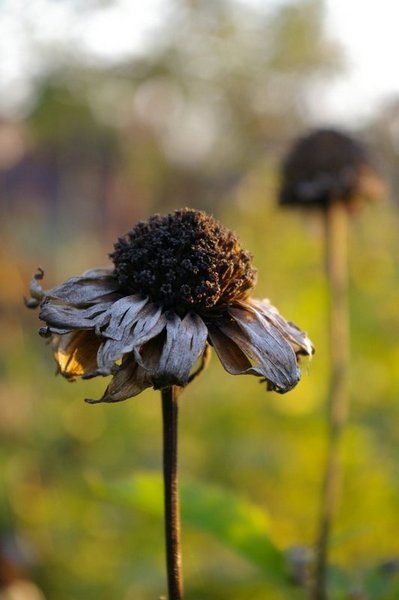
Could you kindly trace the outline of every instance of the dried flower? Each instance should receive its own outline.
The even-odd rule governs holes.
[[[330,129],[320,129],[298,139],[293,145],[282,165],[281,187],[279,197],[280,205],[298,205],[303,207],[326,206],[333,200],[342,200],[351,205],[365,199],[374,199],[380,197],[383,191],[382,183],[376,174],[366,150],[360,143],[344,133]]]
[[[219,224],[214,218],[196,210],[184,209],[163,217],[156,215],[138,224],[125,236],[118,240],[111,255],[115,268],[91,270],[78,277],[74,277],[45,292],[39,286],[44,273],[40,270],[31,281],[31,299],[25,302],[30,307],[40,306],[40,318],[47,325],[39,330],[44,337],[49,337],[59,372],[69,380],[105,375],[114,375],[101,399],[93,402],[116,402],[135,396],[148,387],[160,389],[173,385],[184,387],[193,378],[193,369],[199,360],[203,362],[209,345],[213,346],[224,368],[231,374],[254,374],[267,382],[267,389],[283,393],[295,386],[300,378],[297,355],[312,355],[313,348],[307,336],[292,323],[286,321],[268,301],[252,300],[249,294],[255,283],[256,271],[251,265],[250,255],[240,247],[236,235]]]

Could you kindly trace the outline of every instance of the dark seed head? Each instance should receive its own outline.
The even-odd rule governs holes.
[[[192,309],[201,313],[211,313],[222,309],[233,302],[247,297],[255,283],[256,271],[251,265],[251,258],[248,252],[242,249],[235,234],[222,226],[212,217],[203,212],[190,209],[183,209],[163,217],[156,215],[145,221],[140,222],[128,233],[117,241],[111,256],[115,266],[115,272],[122,290],[128,293],[141,293],[182,315]]]
[[[299,138],[294,144],[282,165],[282,183],[278,201],[283,205],[326,206],[333,200],[343,200],[349,202],[360,192],[369,195],[363,184],[370,175],[374,174],[366,149],[359,143],[346,134],[330,129],[319,129],[306,136]]]

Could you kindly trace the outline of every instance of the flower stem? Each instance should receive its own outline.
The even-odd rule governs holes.
[[[176,385],[161,389],[162,399],[163,429],[163,466],[164,488],[165,525],[166,547],[166,560],[168,584],[168,600],[183,600],[183,585],[181,555],[180,528],[180,515],[177,470],[178,442],[178,395],[179,389]]]
[[[332,524],[337,512],[341,473],[341,458],[342,436],[347,417],[348,407],[348,376],[349,338],[347,290],[347,225],[348,221],[347,208],[344,202],[338,200],[331,203],[325,211],[326,257],[326,268],[330,300],[329,319],[331,368],[328,411],[328,443],[321,502],[321,512],[318,535],[314,591],[312,600],[327,600],[327,573],[330,539]]]

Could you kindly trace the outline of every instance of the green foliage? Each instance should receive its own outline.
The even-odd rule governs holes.
[[[270,540],[270,524],[265,512],[227,489],[185,482],[181,486],[182,525],[195,528],[212,535],[224,544],[257,566],[278,585],[287,585],[288,575],[283,554]],[[163,484],[160,474],[137,473],[127,481],[116,483],[95,480],[91,482],[94,491],[101,497],[134,509],[138,509],[151,516],[163,517]]]

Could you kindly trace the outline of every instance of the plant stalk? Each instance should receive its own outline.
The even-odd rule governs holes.
[[[162,401],[163,429],[163,460],[164,494],[166,560],[168,587],[168,600],[183,600],[183,586],[180,533],[180,514],[177,469],[178,445],[178,395],[179,389],[176,385],[161,389]]]
[[[318,536],[314,587],[312,596],[313,600],[328,600],[327,575],[331,530],[338,508],[338,500],[342,468],[341,452],[342,448],[342,437],[348,413],[348,384],[349,338],[347,250],[348,213],[344,201],[337,200],[330,203],[324,212],[326,260],[326,272],[329,290],[329,330],[331,367],[328,406],[328,443],[321,502],[321,511]]]

